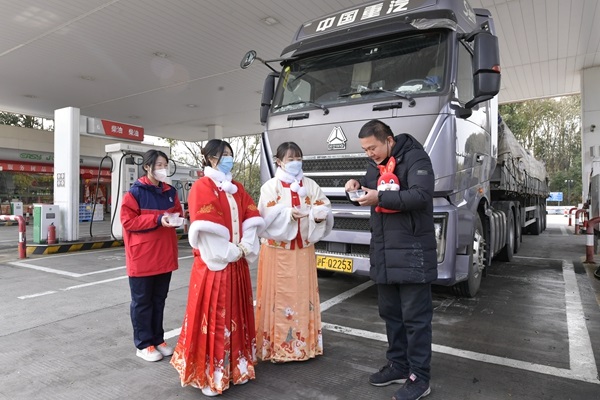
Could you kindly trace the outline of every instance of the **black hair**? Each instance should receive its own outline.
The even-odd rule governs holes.
[[[390,127],[386,124],[379,120],[375,119],[370,121],[363,125],[359,132],[358,137],[363,138],[374,136],[378,141],[382,142],[386,141],[387,137],[394,136],[392,131]]]
[[[153,149],[151,149],[153,150],[148,150],[143,156],[143,161],[142,163],[143,167],[149,166],[150,167],[150,171],[154,171],[154,166],[158,157],[164,157],[168,164],[169,160],[168,156],[162,151]]]
[[[276,153],[276,158],[282,161],[290,149],[292,152],[292,156],[295,157],[303,157],[303,154],[301,148],[294,142],[284,142],[278,146]]]
[[[230,151],[233,157],[233,150],[230,144],[224,140],[218,139],[210,139],[202,149],[201,153],[203,156],[203,162],[202,160],[203,167],[212,167],[208,157],[218,157],[217,165],[221,158],[226,146]]]

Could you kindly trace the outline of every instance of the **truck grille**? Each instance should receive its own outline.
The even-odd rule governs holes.
[[[312,179],[322,188],[335,188],[344,187],[345,183],[350,179],[357,179],[357,175],[351,175],[353,176],[348,175],[331,177],[318,176],[310,175],[311,179]]]
[[[332,172],[355,171],[366,171],[368,161],[368,157],[355,157],[339,158],[303,159],[303,171],[312,173],[315,172]]]
[[[347,180],[360,178],[361,174],[363,175],[367,168],[368,158],[364,157],[349,156],[347,157],[337,157],[312,159],[307,157],[303,161],[303,171],[319,185],[323,188],[336,188],[343,187]]]
[[[333,251],[328,248],[328,242],[322,241],[315,244],[315,250],[323,252],[334,253],[338,254],[342,256],[354,255],[359,256],[369,256],[369,245],[357,244],[346,244],[349,246],[348,251],[343,253],[338,251]]]
[[[366,170],[368,163],[368,158],[363,156],[358,157],[350,155],[346,157],[319,158],[315,159],[305,158],[303,161],[303,171],[322,188],[336,188],[343,187],[347,180],[360,178]],[[330,242],[320,241],[315,246],[316,250],[338,255],[343,256],[353,255],[358,256],[368,257],[369,253],[369,245],[359,244]],[[335,216],[334,221],[333,231],[355,231],[370,232],[369,218],[355,218],[341,217]],[[330,199],[333,204],[348,204],[348,200],[345,198]]]
[[[369,232],[370,230],[369,219],[355,218],[337,217],[337,215],[334,219],[334,223],[333,230],[338,230],[361,231],[365,231]]]

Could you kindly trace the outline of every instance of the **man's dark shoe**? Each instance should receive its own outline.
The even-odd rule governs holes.
[[[429,395],[431,391],[429,383],[417,378],[415,374],[411,374],[409,378],[405,382],[404,386],[395,392],[391,400],[417,400]]]
[[[401,384],[405,383],[407,379],[409,374],[401,371],[393,367],[393,363],[390,362],[384,366],[377,372],[373,374],[369,377],[369,383],[375,386],[385,386],[389,385],[393,383],[397,383]]]

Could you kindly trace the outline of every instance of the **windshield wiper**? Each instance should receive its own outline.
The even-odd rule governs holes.
[[[315,102],[302,100],[298,100],[298,101],[291,102],[277,108],[283,108],[283,107],[296,105],[303,104],[311,105],[319,108],[323,110],[325,116],[329,113],[329,109],[325,106],[321,104]]]
[[[338,97],[342,98],[345,97],[349,97],[355,95],[363,95],[377,93],[386,93],[391,94],[397,97],[403,98],[409,102],[409,107],[414,107],[416,104],[416,102],[410,95],[389,90],[379,88],[370,89],[340,94]]]

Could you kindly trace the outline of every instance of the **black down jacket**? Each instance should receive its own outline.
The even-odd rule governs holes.
[[[434,175],[430,158],[418,141],[408,134],[401,134],[394,137],[396,142],[391,152],[397,163],[395,171],[400,183],[400,191],[379,191],[379,207],[401,211],[397,213],[378,213],[372,206],[370,221],[372,236],[370,246],[370,278],[378,284],[427,283],[437,279],[437,258],[433,219],[433,207]],[[371,160],[361,184],[369,189],[377,189],[377,179],[380,173],[376,164]],[[381,164],[385,165],[387,159]]]

